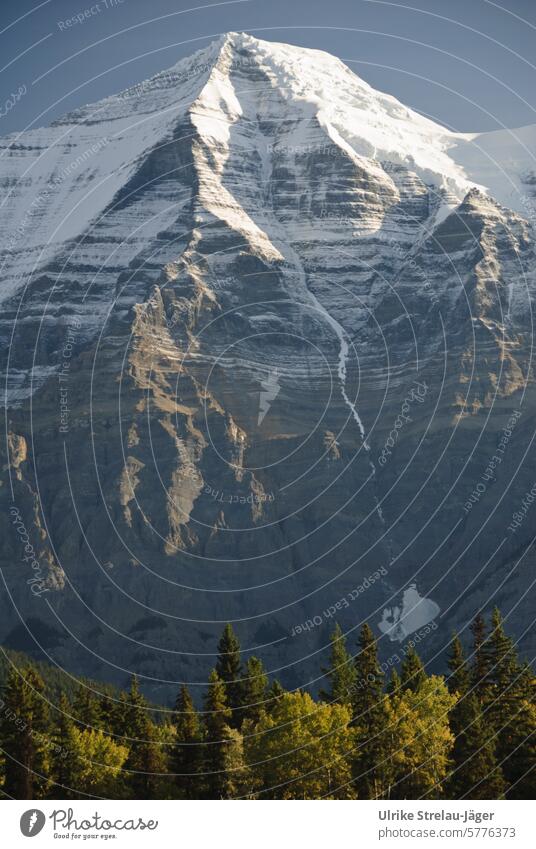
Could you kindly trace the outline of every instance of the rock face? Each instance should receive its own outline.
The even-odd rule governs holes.
[[[419,649],[432,661],[443,651],[454,628],[463,628],[478,609],[500,604],[524,650],[534,655],[531,608],[535,397],[532,358],[532,305],[535,289],[534,176],[529,164],[536,148],[535,128],[524,128],[520,142],[506,132],[470,136],[451,133],[371,88],[330,55],[231,34],[149,81],[66,116],[51,126],[0,142],[3,247],[0,286],[6,417],[0,640],[13,648],[39,648],[55,662],[75,672],[120,681],[135,670],[156,696],[165,698],[178,681],[203,682],[223,623],[232,620],[246,650],[257,652],[290,687],[311,682],[336,617],[346,631],[371,621],[386,659],[393,658],[394,623],[405,638],[433,617]]]

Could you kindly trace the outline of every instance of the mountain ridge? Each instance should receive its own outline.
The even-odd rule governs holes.
[[[511,535],[500,504],[505,496],[512,513],[530,486],[531,412],[535,405],[531,336],[536,248],[532,223],[469,180],[447,153],[461,138],[373,90],[335,58],[319,60],[317,52],[230,35],[126,95],[107,98],[102,123],[73,123],[79,146],[40,164],[40,181],[17,183],[40,151],[11,151],[2,184],[20,193],[4,213],[21,237],[2,257],[0,287],[8,286],[0,328],[8,402],[4,500],[16,503],[43,572],[43,597],[30,598],[15,535],[4,510],[2,570],[8,589],[0,638],[8,647],[19,623],[14,607],[35,618],[56,662],[117,680],[136,670],[159,693],[180,675],[203,681],[208,661],[199,646],[212,646],[223,622],[236,622],[244,647],[263,647],[272,669],[299,687],[308,676],[311,655],[327,646],[330,617],[322,614],[382,566],[381,578],[339,611],[346,629],[370,618],[375,628],[409,584],[441,612],[442,625],[427,637],[426,655],[433,659],[453,627],[462,628],[496,591],[506,616],[514,609],[526,646],[527,597],[518,571],[503,585],[502,570],[531,555],[530,522]],[[466,514],[463,507],[491,460],[515,409],[523,411],[484,494]],[[291,637],[295,624],[321,616],[309,642]],[[29,197],[44,195],[34,216],[24,219]],[[100,147],[69,171],[67,166],[100,140]],[[414,386],[426,387],[416,401]]]

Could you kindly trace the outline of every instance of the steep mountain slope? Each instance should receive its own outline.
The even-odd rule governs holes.
[[[5,586],[0,638],[8,645],[23,616],[35,638],[58,663],[122,682],[126,669],[140,672],[156,691],[179,679],[203,681],[222,622],[233,619],[246,647],[260,652],[289,684],[303,684],[327,640],[335,612],[345,628],[398,620],[402,592],[413,585],[442,611],[422,650],[431,658],[480,605],[499,603],[513,613],[522,643],[529,652],[531,515],[512,531],[507,528],[532,485],[533,427],[532,310],[535,258],[530,169],[534,132],[523,129],[521,151],[499,134],[455,135],[374,90],[327,54],[231,34],[143,84],[69,115],[52,127],[5,139],[0,146],[1,224],[5,237],[0,280],[7,414],[2,563]],[[381,628],[383,652],[390,657],[401,630]]]

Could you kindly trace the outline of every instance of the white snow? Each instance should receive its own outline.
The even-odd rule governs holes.
[[[426,183],[441,189],[443,198],[434,220],[437,225],[474,185],[485,189],[500,202],[534,221],[536,126],[478,134],[455,134],[403,105],[393,97],[373,89],[336,58],[324,52],[259,40],[244,34],[230,33],[172,68],[117,95],[75,111],[51,126],[0,139],[0,183],[4,189],[0,207],[0,227],[4,237],[0,252],[0,300],[24,283],[25,274],[54,257],[65,242],[82,236],[112,202],[151,150],[171,139],[178,120],[189,112],[193,123],[205,142],[211,161],[199,157],[203,211],[226,219],[228,225],[259,245],[259,251],[270,261],[279,258],[276,249],[221,181],[229,144],[242,144],[237,127],[250,124],[262,105],[265,117],[276,126],[285,124],[284,143],[302,149],[319,143],[319,135],[369,172],[380,186],[395,192],[391,179],[381,166],[386,162],[406,165]],[[266,178],[269,170],[265,137],[248,138],[249,145],[257,142]],[[274,97],[264,87],[260,95],[259,78],[268,82]],[[240,89],[232,82],[239,73]],[[274,130],[274,150],[280,140]],[[368,225],[372,229],[380,224],[371,220]]]

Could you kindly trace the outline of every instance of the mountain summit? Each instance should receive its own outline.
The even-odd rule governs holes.
[[[441,625],[428,636],[425,651],[433,655],[480,607],[496,601],[506,613],[515,604],[520,637],[528,620],[524,573],[516,561],[530,555],[529,523],[508,531],[511,516],[531,488],[532,421],[535,403],[531,340],[536,261],[532,206],[535,128],[473,135],[453,133],[372,88],[329,54],[231,33],[151,79],[71,113],[50,126],[0,140],[2,253],[0,270],[1,324],[7,429],[1,564],[6,583],[0,639],[13,648],[40,649],[66,667],[121,680],[126,671],[137,671],[159,688],[180,676],[202,681],[222,622],[235,621],[244,645],[261,652],[296,687],[308,679],[308,656],[325,646],[335,615],[345,627],[396,620],[400,597],[426,600],[415,617],[404,611],[405,624],[441,610]],[[36,567],[23,561],[12,514],[26,533]]]

